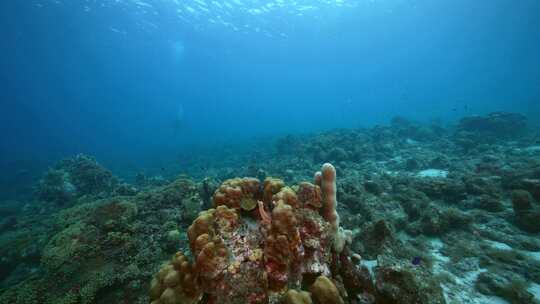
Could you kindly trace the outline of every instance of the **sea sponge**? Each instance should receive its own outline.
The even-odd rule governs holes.
[[[336,171],[333,165],[329,163],[325,163],[322,167],[321,174],[321,184],[323,203],[324,208],[322,212],[323,216],[336,230],[339,226],[340,221],[336,209],[337,209],[336,188]]]
[[[352,232],[344,229],[340,227],[340,218],[337,212],[336,185],[336,169],[331,163],[324,163],[321,170],[315,174],[315,182],[320,184],[322,192],[322,198],[323,204],[322,215],[330,224],[331,230],[334,236],[334,242],[333,247],[337,254],[341,252],[346,244],[352,242]]]
[[[325,276],[319,276],[313,284],[310,289],[312,296],[315,300],[316,303],[321,304],[344,304],[344,302],[340,295],[338,290],[334,283],[330,279]]]

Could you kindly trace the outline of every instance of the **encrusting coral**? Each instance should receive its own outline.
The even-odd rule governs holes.
[[[336,198],[335,168],[330,164],[324,164],[317,184],[304,183],[292,188],[286,186],[282,180],[268,177],[262,185],[256,178],[236,178],[225,181],[216,191],[213,198],[214,208],[201,212],[188,230],[190,253],[177,253],[169,263],[163,266],[152,281],[150,295],[152,304],[197,303],[224,303],[312,303],[344,303],[337,287],[330,279],[333,267],[340,262],[336,259],[346,245],[344,232],[339,226],[339,217],[336,210],[337,203]],[[301,288],[311,286],[312,296]]]

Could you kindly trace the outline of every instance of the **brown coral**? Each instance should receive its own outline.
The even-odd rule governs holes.
[[[293,189],[289,188],[291,187],[286,187],[281,188],[279,192],[277,194],[273,195],[272,200],[276,205],[280,203],[281,202],[288,205],[293,207],[294,208],[298,208],[299,204],[297,196]]]
[[[335,176],[328,176],[329,165],[324,165],[320,182],[323,187],[309,183],[303,183],[296,187],[286,187],[281,179],[267,178],[261,190],[258,180],[250,178],[238,178],[225,181],[214,195],[215,208],[200,213],[187,231],[193,262],[189,263],[183,255],[178,255],[180,262],[172,262],[158,273],[152,284],[151,297],[155,303],[197,303],[195,299],[204,293],[206,303],[232,304],[245,303],[312,303],[309,293],[295,290],[319,276],[324,275],[316,281],[312,288],[314,303],[342,303],[336,287],[326,276],[331,276],[331,266],[336,252],[333,246],[339,223],[335,209]],[[251,211],[251,199],[258,208],[253,212],[240,212],[244,210]],[[196,293],[188,295],[184,287],[191,286]]]
[[[196,244],[197,238],[202,235],[207,235],[208,239],[209,237],[214,234],[214,230],[213,226],[215,209],[210,209],[201,213],[188,229],[188,236],[191,248],[196,250],[197,254],[202,248]]]
[[[272,212],[272,222],[270,231],[265,245],[266,269],[268,273],[270,288],[276,291],[285,287],[287,283],[291,280],[291,276],[297,271],[300,262],[303,256],[303,249],[298,228],[298,223],[292,207],[280,201]]]
[[[228,206],[230,208],[248,210],[253,210],[257,205],[257,200],[260,199],[260,181],[255,178],[233,178],[225,181],[216,191],[214,195],[214,206],[216,207],[222,205]]]
[[[263,193],[263,203],[268,204],[272,203],[273,196],[279,192],[285,185],[283,180],[276,178],[268,177],[264,180]]]
[[[221,274],[226,267],[228,267],[228,261],[229,255],[225,245],[221,239],[217,238],[210,240],[205,237],[207,235],[202,235],[196,240],[202,239],[202,242],[205,242],[203,246],[201,243],[202,248],[196,258],[196,266],[200,275],[202,283],[212,285],[214,279]]]
[[[320,187],[311,183],[307,182],[303,182],[299,184],[297,194],[298,200],[302,206],[302,207],[307,208],[311,208],[315,210],[319,210],[322,206],[322,195]]]
[[[330,279],[325,276],[319,276],[311,287],[310,289],[312,296],[318,304],[343,304],[344,302],[340,295],[338,290],[334,283]]]
[[[298,291],[290,288],[284,296],[282,302],[282,304],[312,304],[312,301],[310,293],[303,291]]]
[[[151,304],[191,304],[198,303],[202,297],[202,292],[195,273],[195,268],[190,264],[185,256],[181,253],[177,253],[169,263],[163,266],[151,282],[150,294]]]

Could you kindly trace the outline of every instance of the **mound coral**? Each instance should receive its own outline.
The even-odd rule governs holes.
[[[282,301],[290,303],[343,303],[340,293],[332,279],[332,269],[338,261],[334,257],[339,255],[346,244],[346,233],[339,225],[339,217],[336,210],[336,170],[331,164],[324,164],[320,173],[315,174],[315,184],[305,182],[295,187],[287,187],[281,179],[267,178],[262,184],[255,178],[236,178],[225,181],[216,191],[213,198],[214,208],[202,212],[189,228],[188,233],[190,252],[177,253],[169,263],[164,265],[152,281],[150,295],[152,304],[199,303],[204,299],[204,303],[278,303]],[[311,294],[300,289],[311,286]]]
[[[94,197],[106,197],[118,190],[118,194],[122,193],[132,195],[134,190],[126,184],[119,185],[119,180],[110,171],[103,167],[92,157],[80,154],[73,158],[63,160],[56,164],[54,168],[49,169],[44,175],[37,185],[36,192],[37,198],[44,201],[53,202],[58,205],[70,205],[76,199],[86,195]]]

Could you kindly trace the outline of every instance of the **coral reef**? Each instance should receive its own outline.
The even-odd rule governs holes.
[[[291,288],[301,288],[305,276],[330,275],[330,265],[333,249],[332,245],[336,236],[330,223],[323,216],[321,196],[333,201],[333,207],[329,205],[330,213],[335,214],[335,189],[330,185],[321,191],[319,187],[308,183],[303,183],[300,198],[292,188],[286,187],[280,179],[267,178],[262,186],[258,180],[251,178],[226,180],[214,193],[214,204],[215,208],[202,212],[189,228],[188,233],[192,260],[188,268],[198,283],[198,288],[210,302],[227,303],[257,303],[276,302]],[[184,303],[180,301],[169,302],[170,294],[165,278],[169,276],[163,272],[176,271],[174,259],[163,268],[155,279],[151,293],[154,303]],[[174,297],[179,300],[184,297],[182,288],[174,288],[180,293]],[[289,294],[289,297],[298,299],[299,295]],[[332,182],[335,188],[335,170]],[[328,163],[323,169],[331,167]],[[179,252],[177,256],[186,256]]]
[[[2,256],[10,258],[6,262],[6,274],[13,286],[0,294],[0,303],[144,303],[146,295],[145,289],[151,275],[165,257],[178,250],[182,245],[182,239],[188,240],[180,222],[185,206],[185,200],[202,202],[198,197],[199,186],[182,178],[169,185],[133,196],[114,197],[83,203],[60,211],[53,218],[49,218],[48,227],[36,226],[32,219],[21,219],[21,225],[30,225],[27,232],[21,228],[9,239],[5,236],[0,240]],[[41,270],[37,273],[26,274],[26,277],[14,282],[18,269],[37,269]]]
[[[117,178],[113,176],[111,172],[98,164],[94,158],[83,154],[80,154],[73,158],[60,161],[55,167],[50,169],[44,174],[37,187],[36,192],[37,198],[44,201],[51,202],[61,205],[65,205],[73,203],[74,199],[87,195],[97,197],[104,197],[110,195],[116,190],[120,194],[134,195],[137,190],[130,189],[130,185],[120,184]]]
[[[492,135],[500,137],[514,137],[523,133],[527,126],[527,119],[524,115],[516,113],[495,112],[484,116],[473,116],[462,118],[458,124],[457,129],[468,132],[479,132],[479,133]]]
[[[347,248],[351,244],[352,232],[347,232],[340,227],[336,195],[336,169],[327,162],[315,176],[315,184],[305,183],[289,188],[279,179],[267,178],[263,185],[253,178],[231,179],[224,182],[214,193],[214,208],[201,212],[188,229],[189,251],[176,253],[172,260],[161,268],[152,281],[150,296],[153,304],[210,303],[330,303],[348,303],[361,293],[366,299],[391,298],[394,302],[407,293],[409,304],[430,296],[440,300],[442,293],[436,288],[422,296],[419,292],[427,282],[413,281],[412,274],[407,273],[412,281],[397,279],[405,276],[391,266],[380,270],[381,274],[376,286],[366,269],[357,264],[351,263],[351,251]],[[249,201],[259,199],[257,208],[246,208],[245,200]],[[360,282],[347,291],[348,282]],[[440,303],[435,300],[422,300],[422,303]],[[309,287],[309,292],[301,289]],[[406,287],[403,291],[400,284]]]
[[[514,303],[537,303],[540,296],[539,220],[540,208],[540,134],[524,128],[524,120],[517,115],[496,114],[465,120],[453,128],[434,123],[422,124],[396,117],[390,125],[363,129],[343,129],[308,135],[289,136],[275,141],[257,142],[256,147],[219,149],[219,153],[201,154],[181,163],[192,176],[168,177],[138,175],[132,186],[115,178],[89,156],[79,156],[59,163],[44,175],[36,192],[38,201],[0,202],[0,303],[188,303],[376,303],[487,303],[491,301]],[[516,133],[503,130],[499,125],[514,126]],[[319,166],[330,160],[334,165]],[[321,176],[312,180],[317,169]]]

